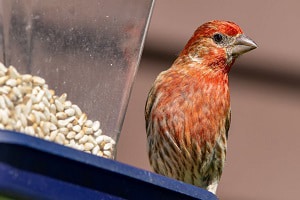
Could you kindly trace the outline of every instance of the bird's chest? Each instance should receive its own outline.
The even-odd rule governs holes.
[[[225,126],[228,113],[230,108],[228,85],[211,83],[200,83],[192,80],[185,82],[170,83],[168,89],[158,90],[157,93],[157,97],[152,108],[152,119],[159,128],[159,132],[162,134],[168,133],[173,138],[176,145],[185,149],[189,152],[192,157],[199,157],[198,152],[190,152],[193,151],[199,151],[199,149],[208,149],[216,144],[220,135],[221,134],[225,135]],[[199,146],[196,148],[193,146]]]
[[[184,123],[187,129],[185,130],[194,129],[189,131],[195,131],[197,130],[201,132],[205,129],[210,132],[217,128],[218,124],[222,118],[226,117],[228,112],[230,108],[230,99],[229,92],[227,84],[215,83],[201,83],[193,81],[188,82],[183,82],[179,84],[172,86],[171,85],[172,89],[167,90],[161,94],[161,103],[157,109],[160,113],[173,120],[183,120],[177,123]]]

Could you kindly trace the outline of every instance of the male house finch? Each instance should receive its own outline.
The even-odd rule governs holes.
[[[240,55],[258,47],[253,41],[244,35],[240,27],[232,22],[215,20],[206,23],[200,26],[195,32],[171,67],[167,70],[159,74],[154,84],[149,93],[145,109],[145,115],[149,157],[150,163],[155,172],[179,180],[204,188],[216,194],[217,186],[224,166],[227,144],[228,131],[230,124],[230,98],[228,80],[228,73],[236,58]]]

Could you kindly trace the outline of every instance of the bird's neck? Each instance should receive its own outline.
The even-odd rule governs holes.
[[[230,59],[227,57],[215,55],[214,54],[210,55],[201,56],[201,57],[189,54],[185,55],[180,55],[175,61],[173,65],[175,67],[189,66],[191,68],[197,68],[204,73],[206,73],[210,72],[213,74],[220,74],[218,73],[228,74],[231,68],[235,61],[236,60],[232,58]]]
[[[204,80],[209,82],[213,82],[225,84],[227,85],[228,83],[228,73],[233,63],[226,64],[226,60],[222,61],[223,60],[217,60],[214,62],[212,61],[208,63],[201,60],[191,60],[190,58],[184,57],[180,57],[175,60],[175,61],[171,68],[182,74],[193,77],[197,78],[199,80]]]

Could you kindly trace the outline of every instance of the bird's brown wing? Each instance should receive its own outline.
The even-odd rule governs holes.
[[[155,99],[155,95],[151,94],[153,93],[153,87],[152,87],[149,92],[148,94],[147,101],[145,105],[145,111],[144,111],[146,126],[146,130],[148,130],[149,122],[149,118],[150,114],[153,104],[153,103]]]
[[[225,123],[225,128],[226,134],[225,132],[226,136],[226,139],[228,139],[228,134],[230,126],[231,120],[231,109],[230,109],[227,116]]]

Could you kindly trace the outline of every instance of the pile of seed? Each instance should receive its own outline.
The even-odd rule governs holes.
[[[65,93],[60,96],[56,96],[54,90],[48,89],[48,86],[43,78],[37,76],[33,76],[29,74],[21,74],[12,66],[7,68],[0,62],[0,129],[14,130],[51,141],[100,156],[108,158],[113,158],[113,153],[115,145],[115,141],[110,137],[102,134],[99,121],[92,121],[88,119],[86,114],[82,112],[80,108],[67,99],[67,94]]]

